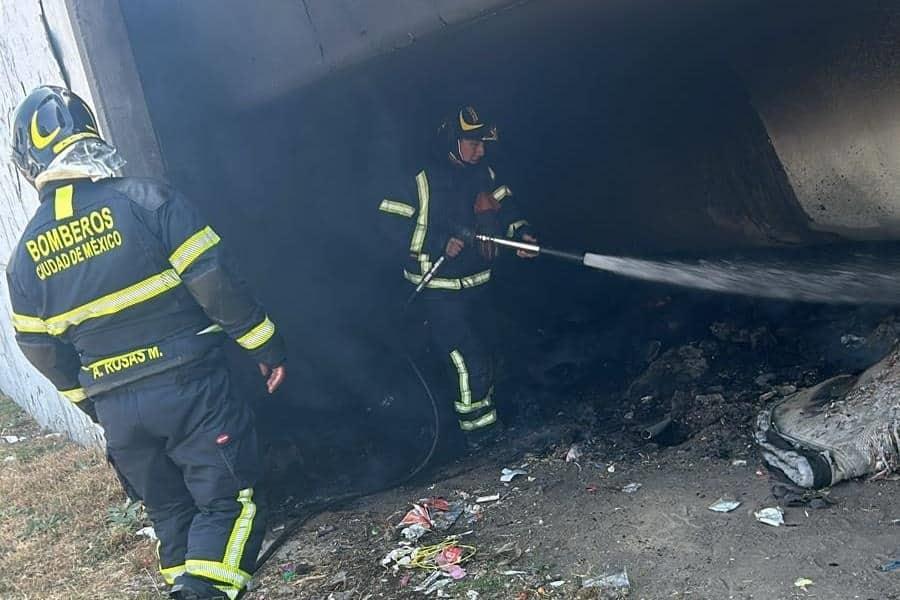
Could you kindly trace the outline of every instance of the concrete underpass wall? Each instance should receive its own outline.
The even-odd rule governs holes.
[[[787,21],[791,27],[763,40],[751,53],[740,56],[741,69],[798,199],[817,229],[860,239],[896,239],[900,234],[900,7],[890,2],[863,2],[834,7],[827,4]]]
[[[9,255],[37,205],[37,196],[30,184],[19,176],[15,168],[8,159],[9,127],[12,112],[27,91],[41,84],[71,85],[72,89],[90,100],[90,95],[75,45],[63,0],[44,0],[40,2],[16,1],[0,2],[0,90],[0,141],[3,151],[0,167],[0,266],[4,271]],[[29,364],[16,346],[9,316],[9,302],[5,276],[0,283],[0,392],[10,397],[36,419],[40,425],[55,431],[65,432],[78,442],[86,444],[101,444],[100,431],[63,397]],[[50,31],[56,50],[55,56],[46,29]]]
[[[402,251],[384,242],[377,207],[382,198],[400,194],[422,164],[439,119],[459,103],[472,102],[500,122],[503,143],[494,163],[546,240],[559,246],[639,254],[815,240],[739,77],[705,43],[685,44],[694,31],[707,32],[708,2],[677,11],[664,3],[528,2],[486,18],[448,27],[359,65],[343,65],[311,84],[307,79],[322,59],[302,3],[283,4],[266,11],[244,2],[151,3],[120,0],[135,58],[170,180],[196,201],[236,254],[243,272],[289,338],[293,368],[283,395],[299,408],[283,424],[336,423],[348,430],[366,416],[366,380],[379,368],[376,340],[397,335],[390,321],[400,312]],[[540,261],[528,265],[511,262],[500,265],[496,287],[505,302],[535,290],[584,288],[602,298],[602,277]],[[331,13],[318,15],[325,21],[341,19]],[[561,302],[543,312],[566,309]]]

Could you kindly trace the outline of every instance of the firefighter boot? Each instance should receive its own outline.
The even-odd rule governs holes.
[[[229,600],[226,593],[218,589],[211,584],[189,576],[181,576],[176,579],[177,583],[173,586],[169,592],[170,600]]]

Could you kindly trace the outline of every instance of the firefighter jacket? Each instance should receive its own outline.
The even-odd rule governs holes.
[[[87,411],[84,399],[159,372],[192,363],[223,342],[223,331],[260,362],[274,367],[285,360],[285,347],[271,320],[223,259],[220,238],[183,196],[170,187],[148,180],[132,178],[110,178],[95,182],[85,179],[50,183],[40,191],[41,202],[6,267],[17,342],[28,360],[54,384],[61,393]]]
[[[392,238],[408,252],[403,271],[403,277],[413,285],[418,285],[437,259],[444,254],[446,244],[451,237],[463,238],[465,234],[477,231],[491,235],[519,240],[530,231],[528,223],[521,216],[512,199],[513,193],[510,187],[500,182],[494,170],[486,165],[459,165],[445,158],[438,160],[418,173],[398,196],[382,199],[379,210],[392,216],[394,226],[386,228]],[[477,243],[468,238],[462,252],[454,259],[445,261],[436,277],[428,283],[427,289],[459,290],[481,286],[491,279],[491,261],[478,250]],[[493,221],[492,230],[486,231],[473,210],[478,194],[488,192],[501,206]]]

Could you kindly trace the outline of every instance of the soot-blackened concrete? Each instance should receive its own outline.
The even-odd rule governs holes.
[[[418,386],[400,355],[396,325],[405,291],[393,250],[380,238],[378,204],[384,196],[396,196],[403,180],[416,174],[441,117],[460,103],[473,103],[500,124],[502,141],[492,159],[548,245],[641,255],[677,251],[699,252],[746,246],[809,243],[823,239],[810,230],[743,80],[728,60],[751,35],[742,29],[748,13],[768,12],[771,19],[803,17],[753,3],[669,3],[530,2],[486,19],[446,29],[391,53],[339,70],[310,84],[292,72],[322,57],[290,40],[302,13],[242,2],[214,2],[203,11],[194,4],[120,1],[152,119],[171,181],[199,204],[235,254],[243,272],[286,334],[291,348],[290,377],[280,398],[268,401],[271,431],[303,440],[305,462],[324,469],[349,462],[387,478],[399,453],[379,464],[359,460],[361,441],[377,430],[381,449],[423,434],[414,427],[393,427],[389,420],[406,411],[411,422],[427,421],[430,410]],[[528,264],[503,260],[495,287],[500,305],[525,304],[533,308],[516,314],[513,326],[526,331],[569,309],[574,295],[608,301],[609,280],[596,273],[543,260]],[[750,26],[765,29],[766,18],[754,18]]]

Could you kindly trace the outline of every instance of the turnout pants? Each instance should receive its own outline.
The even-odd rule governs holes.
[[[256,433],[251,412],[247,405],[231,395],[228,374],[221,359],[192,364],[153,376],[94,397],[99,420],[106,432],[108,453],[116,469],[145,505],[159,539],[157,548],[161,572],[167,583],[172,584],[180,577],[195,577],[212,584],[233,599],[250,581],[264,535],[265,525],[254,488],[261,469]]]
[[[453,381],[454,405],[460,428],[465,432],[481,431],[497,422],[497,414],[493,399],[492,362],[490,348],[484,326],[479,318],[479,311],[485,311],[485,290],[477,288],[458,290],[425,290],[422,294],[423,315],[429,326],[432,344],[447,363]]]

